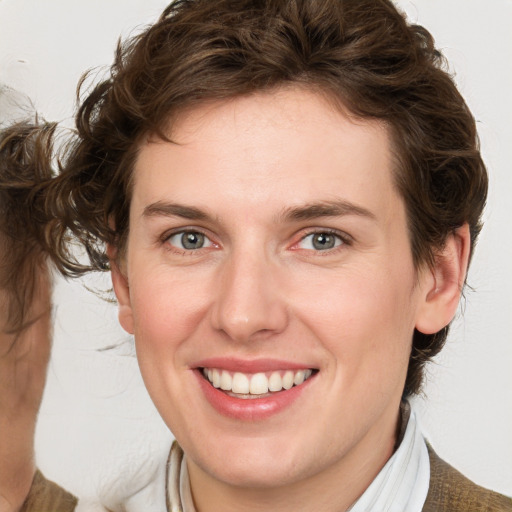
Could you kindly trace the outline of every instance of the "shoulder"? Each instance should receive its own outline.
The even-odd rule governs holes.
[[[423,512],[512,512],[512,499],[477,485],[440,458],[428,444],[430,464],[430,485]]]
[[[46,512],[71,512],[75,510],[77,503],[77,498],[61,488],[53,482],[46,479],[39,470],[37,471],[34,478],[29,494],[20,512],[40,512],[44,510]]]

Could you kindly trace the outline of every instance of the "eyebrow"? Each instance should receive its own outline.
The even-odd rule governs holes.
[[[336,217],[350,215],[362,216],[373,220],[377,217],[369,210],[345,200],[336,200],[332,201],[322,201],[294,207],[286,208],[276,217],[276,221],[286,221],[290,222],[308,220],[324,217]],[[198,208],[177,203],[173,203],[162,201],[158,201],[145,207],[142,216],[147,217],[163,216],[166,217],[179,217],[191,220],[211,220],[212,218],[209,214]]]
[[[161,216],[170,217],[180,217],[191,220],[205,220],[211,217],[201,209],[176,203],[170,203],[162,201],[158,201],[145,207],[142,216],[147,217]]]
[[[323,201],[285,209],[278,217],[290,221],[297,221],[310,220],[323,217],[337,217],[349,215],[354,215],[364,217],[375,220],[377,216],[369,210],[345,200],[336,200],[332,201]]]

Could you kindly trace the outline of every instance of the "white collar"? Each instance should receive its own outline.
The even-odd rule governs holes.
[[[426,444],[418,424],[414,410],[411,411],[403,437],[398,448],[363,494],[350,508],[349,512],[421,512],[428,493],[430,478],[430,462]],[[406,401],[402,409],[402,413],[407,413],[410,406]]]

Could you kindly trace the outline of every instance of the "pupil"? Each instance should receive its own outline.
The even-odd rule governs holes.
[[[325,250],[330,249],[334,247],[334,243],[335,241],[333,236],[325,233],[321,233],[314,236],[313,241],[313,245],[316,249],[321,250]]]
[[[182,235],[182,244],[184,248],[189,249],[197,249],[202,247],[204,243],[204,236],[200,233],[189,232]]]

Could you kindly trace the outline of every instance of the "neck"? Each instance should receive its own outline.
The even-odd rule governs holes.
[[[308,512],[312,510],[321,510],[325,512],[337,512],[346,511],[364,492],[392,455],[396,444],[399,415],[398,412],[386,422],[384,429],[381,423],[378,428],[369,430],[364,437],[350,450],[334,463],[295,481],[273,487],[244,487],[224,482],[205,472],[191,460],[187,459],[192,495],[197,512],[238,512],[242,510],[249,512],[255,512],[272,510],[276,512]]]

